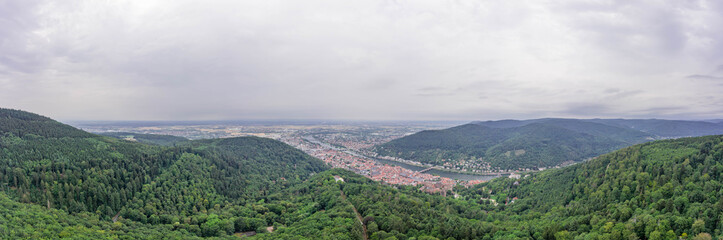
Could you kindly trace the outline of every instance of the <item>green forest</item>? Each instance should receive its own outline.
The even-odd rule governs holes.
[[[345,170],[328,168],[323,162],[285,144],[271,139],[248,137],[186,141],[170,146],[146,144],[91,134],[38,115],[16,110],[0,109],[0,239],[189,239],[202,238],[235,239],[378,239],[418,240],[429,239],[723,239],[723,135],[658,141],[628,147],[572,166],[529,174],[519,179],[501,178],[467,188],[459,185],[447,196],[428,194],[412,186],[392,186],[379,183]]]
[[[578,161],[630,145],[630,143],[606,137],[587,134],[556,126],[537,123],[523,126],[510,128],[494,128],[473,124],[464,125],[442,130],[432,130],[424,131],[377,146],[374,150],[380,155],[396,157],[431,164],[439,165],[460,160],[471,160],[488,163],[491,168],[486,170],[512,170],[555,166],[567,161]]]
[[[556,166],[568,162],[577,162],[625,147],[657,139],[723,134],[723,124],[695,121],[609,119],[566,119],[546,118],[527,120],[509,120],[476,122],[441,130],[427,130],[397,139],[373,148],[375,152],[383,156],[388,156],[437,165],[456,163],[461,160],[474,162],[481,170],[506,170],[533,169]],[[464,166],[472,170],[476,166]]]
[[[514,203],[498,206],[516,221],[505,221],[530,224],[542,232],[530,232],[526,235],[558,239],[676,239],[680,238],[706,239],[723,235],[723,136],[710,136],[659,141],[637,145],[607,154],[588,162],[559,169],[554,169],[528,175],[519,179],[501,179],[459,190],[466,198],[489,202],[491,198],[501,203],[509,202],[514,199]],[[515,232],[517,236],[523,233]]]
[[[147,134],[124,132],[105,132],[103,133],[99,133],[99,135],[111,137],[126,140],[155,145],[170,146],[174,146],[181,142],[188,141],[188,139],[182,137],[167,135]]]

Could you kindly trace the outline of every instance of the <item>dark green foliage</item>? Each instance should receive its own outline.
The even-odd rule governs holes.
[[[281,142],[269,139],[256,137],[244,137],[240,138],[228,138],[192,141],[190,144],[195,152],[214,163],[216,171],[210,176],[215,183],[214,187],[228,197],[233,198],[248,198],[262,196],[308,178],[310,174],[323,171],[329,168],[323,162]],[[247,186],[242,189],[238,186]],[[262,178],[266,181],[258,181]]]
[[[578,161],[624,147],[661,138],[696,136],[716,134],[723,134],[723,124],[705,122],[656,120],[593,119],[589,120],[569,119],[536,119],[523,121],[511,120],[477,122],[442,130],[424,131],[377,146],[374,150],[379,154],[439,165],[460,160],[470,160],[487,163],[494,169],[518,169],[555,166],[568,161]]]
[[[593,119],[589,121],[597,122],[613,126],[621,126],[637,130],[656,136],[665,138],[686,137],[723,134],[723,122],[715,123],[700,121],[665,120],[655,119],[636,120],[618,119]]]
[[[422,239],[446,239],[450,237],[457,239],[478,239],[491,234],[498,230],[494,223],[484,221],[489,217],[485,210],[493,207],[480,205],[473,201],[460,201],[437,195],[431,195],[420,191],[413,187],[405,187],[397,186],[397,189],[374,182],[366,178],[345,170],[333,169],[316,175],[309,181],[268,197],[269,202],[286,201],[295,203],[298,207],[296,211],[286,215],[301,220],[278,229],[273,234],[258,236],[263,239],[293,239],[297,238],[324,239],[359,239],[362,233],[361,224],[356,218],[353,208],[356,207],[367,227],[370,239],[386,239],[393,236],[399,239],[407,239],[411,237]],[[341,176],[345,182],[336,182],[332,176]],[[347,195],[346,199],[341,195],[342,191]]]
[[[671,234],[675,237],[685,234],[691,236],[703,232],[719,236],[723,233],[723,142],[723,136],[705,137],[659,141],[635,146],[611,153],[585,163],[564,168],[540,172],[521,179],[500,179],[463,190],[463,195],[470,199],[491,198],[499,197],[520,199],[503,211],[520,219],[529,219],[516,224],[528,222],[551,229],[550,234],[564,231],[573,236],[599,236],[604,239],[637,238],[652,238]],[[556,225],[545,224],[547,221]]]
[[[5,193],[0,193],[0,238],[5,239],[57,239],[61,238],[84,239],[156,239],[164,238],[169,239],[197,239],[198,237],[186,231],[172,231],[172,227],[164,226],[156,226],[124,220],[114,223],[100,219],[97,215],[85,213],[76,215],[69,215],[65,211],[53,209],[46,209],[36,205],[19,203],[10,199]]]
[[[28,135],[46,137],[68,137],[72,138],[83,137],[89,137],[93,134],[78,130],[68,125],[60,123],[49,118],[32,113],[18,110],[0,108],[0,133],[9,133],[21,137]]]
[[[629,145],[625,142],[604,137],[587,134],[552,125],[534,123],[528,125],[510,128],[492,128],[474,124],[469,124],[443,130],[425,131],[388,142],[376,147],[376,151],[381,154],[440,165],[446,162],[461,159],[478,159],[489,164],[495,169],[512,169],[554,166],[566,161],[577,161],[611,151],[615,149]]]
[[[495,128],[504,128],[519,127],[532,124],[542,124],[564,128],[570,130],[595,136],[599,136],[608,137],[615,140],[632,144],[636,143],[640,143],[651,137],[655,137],[655,134],[653,134],[635,129],[634,127],[621,125],[617,124],[617,120],[595,119],[590,120],[572,119],[566,119],[546,118],[544,119],[522,120],[523,121],[515,120],[489,121],[483,122],[474,122],[474,124]],[[633,120],[620,120],[623,121],[635,121]]]
[[[3,110],[0,125],[9,130],[0,132],[0,188],[22,203],[33,203],[74,213],[91,213],[106,222],[115,216],[142,223],[157,224],[180,224],[176,227],[200,236],[214,236],[234,233],[234,215],[221,215],[234,206],[245,206],[256,201],[274,191],[278,191],[308,178],[313,174],[328,168],[324,163],[278,141],[253,137],[235,138],[186,142],[183,146],[165,147],[146,145],[90,134],[36,115],[13,110]],[[219,220],[208,224],[206,214],[212,210],[218,213]],[[263,216],[264,227],[274,222],[272,217]],[[28,125],[29,129],[15,127]]]
[[[15,131],[0,132],[0,239],[55,239],[65,237],[77,239],[154,239],[237,238],[231,234],[254,231],[258,234],[249,239],[363,239],[365,223],[369,239],[679,239],[719,239],[723,233],[723,136],[717,136],[660,141],[626,148],[574,166],[535,173],[521,179],[502,178],[469,188],[457,187],[458,198],[427,194],[412,186],[386,186],[345,170],[327,168],[322,162],[277,141],[255,137],[188,141],[173,147],[145,145],[89,134],[85,137],[70,130],[69,136],[28,134]],[[554,135],[548,140],[563,141],[565,137],[553,137],[560,129],[548,125],[520,130],[521,135]],[[33,129],[36,133],[59,132],[52,129]],[[48,121],[43,127],[65,128]],[[344,177],[344,182],[335,181],[334,176]],[[494,132],[492,128],[480,130]]]
[[[280,214],[278,224],[274,225],[279,227],[271,234],[259,235],[259,239],[361,239],[363,230],[354,213],[352,202],[342,197],[341,192],[345,183],[337,183],[332,176],[337,175],[363,180],[367,179],[344,170],[332,169],[316,175],[308,181],[267,197],[266,201],[279,203],[284,207]],[[378,188],[376,183],[371,183]]]
[[[142,185],[147,183],[175,160],[180,154],[179,149],[162,149],[139,144],[128,143],[109,138],[92,136],[87,138],[49,138],[27,135],[21,138],[9,133],[4,133],[0,138],[0,186],[5,190],[11,190],[23,202],[31,202],[46,204],[72,212],[89,211],[100,211],[103,215],[112,216],[122,208],[122,204],[133,198],[141,189]]]
[[[123,132],[107,132],[105,133],[100,133],[100,135],[121,139],[133,139],[130,141],[136,141],[142,143],[155,145],[168,146],[174,146],[178,143],[188,141],[188,139],[181,137],[168,135],[146,134],[135,133]]]
[[[693,121],[673,120],[651,119],[572,119],[542,118],[544,119],[520,120],[507,120],[495,121],[473,122],[476,124],[494,128],[504,128],[517,127],[535,123],[541,123],[563,127],[572,130],[579,131],[594,135],[604,134],[607,135],[617,135],[616,139],[628,139],[634,142],[640,140],[640,137],[669,138],[698,136],[723,134],[723,121]]]

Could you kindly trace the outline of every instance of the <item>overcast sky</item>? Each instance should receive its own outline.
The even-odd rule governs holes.
[[[700,119],[723,118],[723,1],[538,1],[336,1],[245,1],[96,1],[64,1],[0,0],[0,107],[21,109],[63,120],[194,120],[237,119],[348,119],[371,120],[481,120],[510,118],[573,117]]]

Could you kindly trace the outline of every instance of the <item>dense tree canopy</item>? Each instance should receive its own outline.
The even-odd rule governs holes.
[[[628,143],[605,137],[591,135],[551,125],[535,123],[519,127],[507,128],[494,128],[473,124],[464,125],[448,129],[424,131],[389,142],[376,147],[375,151],[381,155],[397,157],[431,164],[442,165],[449,162],[453,163],[459,160],[477,161],[487,163],[491,166],[492,170],[499,169],[503,170],[554,166],[567,161],[575,161],[595,156],[622,147],[629,145]]]
[[[387,186],[345,170],[328,168],[324,163],[278,141],[252,137],[187,141],[168,147],[135,143],[91,134],[27,113],[6,113],[0,119],[0,238],[53,239],[67,237],[79,239],[152,239],[237,238],[233,235],[254,235],[251,239],[369,239],[715,239],[723,236],[723,136],[716,136],[659,141],[628,147],[573,166],[530,174],[519,179],[502,178],[468,188],[459,186],[447,196],[428,194],[412,186]],[[40,121],[43,125],[32,125],[21,121]]]
[[[699,121],[645,120],[606,119],[563,119],[547,118],[520,121],[510,120],[475,122],[447,129],[423,131],[377,146],[373,149],[379,154],[438,165],[450,163],[454,166],[461,160],[477,164],[462,164],[461,167],[494,170],[523,169],[556,166],[566,162],[579,161],[624,147],[657,139],[723,134],[723,123],[712,123]]]
[[[189,140],[183,137],[167,135],[147,134],[134,133],[124,132],[106,132],[104,133],[100,133],[100,135],[107,136],[115,138],[149,144],[167,146],[174,146],[179,143],[184,142]]]
[[[505,206],[503,211],[532,223],[541,230],[550,234],[564,234],[588,238],[619,239],[641,238],[646,239],[676,239],[680,236],[693,236],[703,233],[720,236],[723,232],[723,136],[718,136],[659,141],[638,145],[607,154],[588,162],[560,169],[555,169],[530,175],[521,179],[500,179],[468,189],[459,189],[467,199],[496,199],[500,201],[516,200],[513,204]]]
[[[33,203],[73,213],[91,213],[103,220],[125,218],[142,223],[159,224],[178,224],[175,228],[182,228],[201,236],[215,236],[219,231],[205,232],[203,227],[209,210],[228,209],[254,203],[271,192],[277,191],[300,182],[328,168],[323,162],[285,144],[274,140],[252,137],[206,140],[187,142],[175,147],[165,147],[146,145],[87,133],[38,115],[14,110],[0,109],[0,150],[0,188],[21,203]],[[237,230],[233,224],[227,224],[234,227],[224,229],[227,234]],[[233,223],[231,216],[218,218],[225,222]],[[273,223],[270,218],[263,218],[263,225]]]

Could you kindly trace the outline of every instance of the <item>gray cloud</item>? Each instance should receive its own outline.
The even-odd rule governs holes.
[[[417,92],[413,95],[418,96],[426,97],[441,96],[451,96],[455,94],[455,91],[453,90],[441,87],[425,87],[417,89]]]
[[[609,106],[603,103],[574,103],[568,105],[562,112],[562,114],[573,115],[577,115],[590,116],[598,114],[608,114],[611,109]]]
[[[713,0],[657,2],[641,1],[441,1],[372,1],[350,2],[318,1],[177,1],[73,1],[39,0],[35,1],[6,1],[0,4],[0,103],[4,107],[20,108],[63,119],[102,119],[175,120],[260,118],[411,119],[490,119],[544,117],[723,117],[723,106],[705,103],[723,102],[723,85],[690,79],[717,80],[723,70],[722,2]]]
[[[46,53],[42,51],[42,39],[27,31],[30,29],[36,29],[38,25],[34,10],[39,3],[38,1],[10,1],[2,3],[0,10],[0,34],[2,41],[0,45],[0,50],[3,54],[0,55],[0,66],[3,66],[5,72],[15,71],[25,73],[34,72],[45,67],[47,62]]]
[[[686,76],[686,78],[693,79],[711,80],[719,80],[723,79],[723,77],[721,77],[706,75],[695,74],[693,75]]]

